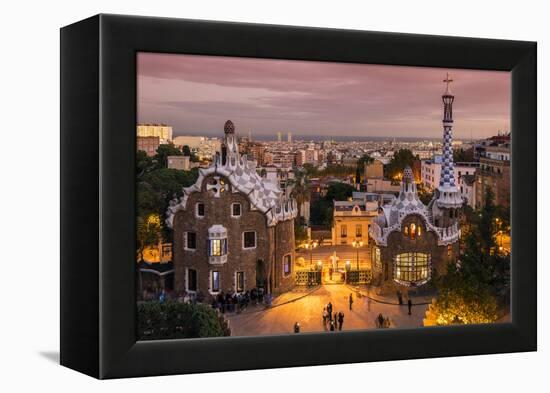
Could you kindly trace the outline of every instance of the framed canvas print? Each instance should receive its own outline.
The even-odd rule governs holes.
[[[98,378],[109,378],[512,352],[536,351],[536,43],[526,42],[107,15],[100,15],[61,28],[61,364]]]

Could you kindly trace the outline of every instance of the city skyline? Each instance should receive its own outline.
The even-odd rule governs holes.
[[[224,121],[230,118],[236,122],[239,134],[263,139],[281,132],[303,137],[396,137],[441,138],[441,96],[444,90],[445,72],[450,71],[454,80],[452,89],[457,98],[455,102],[455,139],[484,138],[509,129],[510,119],[510,76],[509,72],[445,69],[283,60],[144,53],[139,53],[137,62],[138,78],[138,123],[166,123],[173,126],[175,135],[219,135],[219,130]]]

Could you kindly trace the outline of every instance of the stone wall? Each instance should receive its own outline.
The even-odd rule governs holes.
[[[280,293],[288,291],[294,286],[295,266],[295,255],[294,220],[292,219],[277,224],[274,229],[274,242],[273,247],[275,251],[274,260],[274,268],[275,278],[273,288],[273,293]],[[285,276],[283,266],[284,256],[289,254],[291,255],[291,273]]]

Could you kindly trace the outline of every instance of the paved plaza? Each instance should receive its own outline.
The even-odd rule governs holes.
[[[230,324],[232,336],[244,336],[269,335],[293,333],[294,322],[299,322],[301,326],[301,332],[317,332],[328,331],[323,325],[322,316],[323,307],[331,301],[333,308],[333,312],[343,312],[345,316],[342,331],[361,329],[376,329],[375,318],[381,313],[390,319],[392,328],[406,328],[421,327],[428,306],[424,304],[412,306],[412,315],[408,316],[408,306],[394,304],[397,298],[378,299],[392,304],[383,303],[373,300],[369,302],[367,297],[358,297],[354,289],[346,285],[324,285],[309,291],[299,289],[287,293],[276,298],[271,308],[252,307],[240,314],[226,314]],[[424,298],[413,299],[413,303],[426,303],[430,299]],[[349,310],[349,295],[353,292],[353,310]]]

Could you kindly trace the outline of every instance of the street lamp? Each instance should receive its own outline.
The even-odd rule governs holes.
[[[363,241],[358,241],[354,240],[352,243],[353,247],[356,248],[356,265],[358,271],[359,269],[359,248],[363,246]]]

